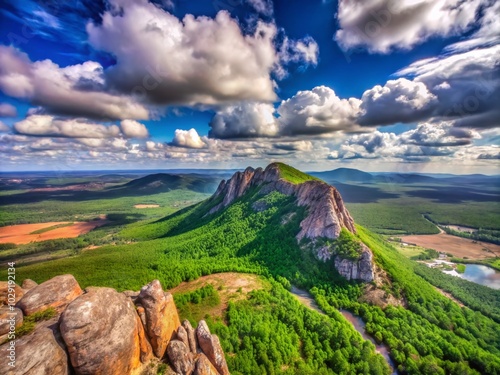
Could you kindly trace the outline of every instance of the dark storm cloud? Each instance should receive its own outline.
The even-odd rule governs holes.
[[[423,42],[434,35],[455,35],[466,30],[476,19],[476,12],[484,6],[489,5],[487,0],[426,0],[417,2],[410,0],[340,0],[337,15],[340,29],[336,32],[335,39],[344,50],[360,47],[364,48],[373,53],[388,53],[394,49],[408,49]]]

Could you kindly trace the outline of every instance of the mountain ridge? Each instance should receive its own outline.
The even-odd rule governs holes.
[[[369,282],[374,279],[374,272],[373,255],[368,247],[360,243],[359,257],[345,258],[336,253],[335,246],[324,240],[337,240],[344,229],[355,235],[356,232],[354,221],[346,207],[340,194],[336,188],[316,178],[281,163],[271,163],[265,169],[248,167],[244,172],[237,172],[228,180],[222,180],[213,196],[209,200],[214,204],[206,215],[214,214],[221,211],[243,196],[253,188],[259,189],[258,194],[264,196],[275,191],[284,195],[295,197],[297,207],[306,207],[307,215],[300,223],[300,230],[295,237],[299,243],[309,240],[316,257],[324,262],[335,256],[335,267],[340,274],[349,280],[354,279]]]

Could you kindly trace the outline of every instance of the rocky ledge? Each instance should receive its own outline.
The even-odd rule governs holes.
[[[229,371],[218,337],[211,334],[206,323],[202,319],[195,330],[187,320],[181,324],[172,295],[163,291],[159,281],[155,280],[142,288],[140,292],[118,292],[112,288],[92,287],[82,290],[72,275],[60,275],[39,285],[31,281],[24,283],[29,289],[19,288],[22,295],[15,307],[16,322],[22,324],[23,318],[50,308],[58,314],[49,320],[38,322],[31,333],[16,339],[15,344],[16,350],[15,367],[0,366],[0,375],[42,374],[61,375],[73,374],[80,375],[100,374],[105,375],[158,374],[159,363],[165,363],[166,368],[162,374],[199,375],[228,375]],[[1,324],[0,329],[0,338],[4,341],[10,325]],[[8,353],[11,343],[7,342],[0,346],[0,353]],[[2,324],[5,317],[3,313],[6,307],[2,306]]]
[[[290,196],[295,196],[298,207],[307,207],[307,216],[300,222],[300,230],[296,237],[298,241],[306,238],[314,241],[318,239],[337,239],[343,227],[351,232],[356,233],[354,221],[344,204],[342,197],[336,188],[322,181],[312,180],[297,184],[289,182],[281,177],[279,164],[273,162],[264,169],[248,167],[244,172],[236,172],[229,180],[221,182],[211,199],[220,202],[211,209],[208,214],[219,212],[241,197],[253,187],[260,187],[260,194],[264,195],[274,191]],[[374,277],[373,255],[368,247],[364,246],[359,260],[343,259],[337,256],[334,264],[339,273],[348,279],[356,279],[368,282],[372,281]],[[330,259],[335,253],[322,247],[316,249],[316,256],[324,262]],[[258,211],[267,207],[253,206]]]

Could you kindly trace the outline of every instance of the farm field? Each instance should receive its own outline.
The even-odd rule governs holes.
[[[86,222],[50,222],[34,224],[23,224],[10,226],[0,227],[0,243],[13,243],[17,245],[63,238],[73,238],[89,232],[97,227],[110,223],[104,218],[99,219]]]
[[[430,248],[440,252],[448,253],[460,258],[466,257],[470,259],[483,259],[500,256],[500,246],[493,244],[473,241],[469,239],[462,238],[442,233],[438,234],[432,235],[420,235],[402,236],[401,240],[406,243],[415,245],[426,248]]]

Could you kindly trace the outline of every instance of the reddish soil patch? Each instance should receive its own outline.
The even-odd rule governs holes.
[[[217,290],[221,301],[221,304],[207,310],[206,313],[212,316],[222,316],[227,307],[229,300],[234,301],[246,298],[248,293],[253,290],[267,288],[269,284],[257,275],[231,272],[227,272],[203,276],[191,282],[183,282],[176,287],[169,290],[172,294],[189,292],[210,284]]]
[[[109,222],[101,218],[101,219],[88,222],[74,222],[73,225],[54,229],[40,234],[29,234],[35,231],[57,225],[63,224],[67,224],[70,222],[52,222],[32,224],[25,224],[1,227],[0,230],[0,243],[7,243],[24,244],[32,242],[37,242],[54,239],[65,238],[72,238],[77,237]]]
[[[138,209],[151,208],[156,208],[161,206],[157,204],[137,204],[133,206]]]
[[[430,235],[413,235],[401,237],[402,242],[408,243],[426,248],[430,248],[440,252],[449,253],[459,258],[467,257],[470,259],[481,259],[490,258],[494,256],[500,256],[500,246],[483,242],[475,241],[468,239],[441,233],[442,234]]]

